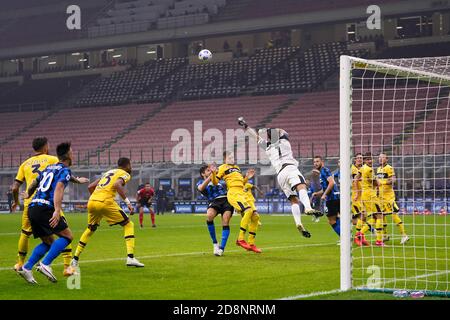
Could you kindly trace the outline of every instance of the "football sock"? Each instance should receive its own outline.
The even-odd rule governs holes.
[[[368,224],[369,223],[367,223],[361,219],[359,219],[358,222],[358,224],[360,220],[362,226],[361,231],[362,234],[364,235],[370,228]]]
[[[358,218],[357,221],[356,226],[355,228],[357,233],[361,232],[363,226],[363,222],[362,219]]]
[[[383,234],[386,235],[387,235],[388,232],[387,229],[388,226],[386,217],[387,216],[383,215]]]
[[[300,208],[298,204],[295,203],[291,205],[291,209],[295,222],[296,226],[302,225],[301,224],[301,213]]]
[[[376,233],[376,240],[378,241],[382,241],[383,239],[383,220],[382,218],[378,218],[377,220],[376,218],[376,225],[375,223]]]
[[[249,231],[248,244],[253,245],[255,244],[255,239],[257,230],[259,225],[258,223],[260,219],[259,214],[255,213],[254,213],[251,218],[251,221],[249,225]]]
[[[144,214],[145,213],[141,212],[139,214],[139,221],[141,227],[143,224],[143,218]]]
[[[312,210],[310,200],[307,191],[305,189],[301,189],[300,191],[299,189],[299,197],[300,201],[303,205],[306,211],[307,210]]]
[[[226,246],[226,244],[230,234],[230,227],[228,226],[223,226],[222,232],[222,236],[221,240],[220,249],[224,250]]]
[[[23,230],[22,230],[19,238],[18,247],[18,263],[22,265],[24,264],[25,260],[29,247],[29,240],[31,233],[32,232],[27,232]]]
[[[33,266],[49,251],[50,247],[48,244],[42,242],[42,243],[35,247],[29,259],[25,265],[24,264],[24,268],[28,270],[32,270]]]
[[[210,236],[212,240],[213,244],[215,244],[217,243],[216,234],[214,223],[214,221],[207,221],[207,226]]]
[[[77,248],[75,252],[74,258],[78,261],[79,257],[83,251],[91,237],[94,233],[95,232],[88,228],[86,228],[86,229],[82,235],[77,246]]]
[[[397,213],[393,213],[392,216],[392,218],[394,222],[398,227],[402,235],[406,235],[406,233],[404,225],[401,219]]]
[[[130,219],[129,221],[124,227],[124,236],[126,244],[127,251],[127,255],[131,258],[135,257],[134,256],[135,237],[134,234],[134,224]]]
[[[155,225],[155,215],[153,211],[151,210],[150,209],[150,213],[152,224],[153,225]]]
[[[341,219],[337,218],[335,223],[331,225],[331,226],[338,236],[340,236],[340,220]]]
[[[370,216],[367,222],[368,225],[370,230],[372,231],[374,228],[376,224],[376,221],[372,215],[371,218]]]
[[[72,244],[70,243],[62,252],[61,254],[63,258],[64,267],[68,267],[70,264],[72,257]]]
[[[54,241],[50,247],[50,249],[47,254],[41,262],[45,265],[50,265],[57,256],[71,243],[71,241],[64,237],[60,237]]]
[[[240,225],[240,229],[239,233],[238,240],[244,240],[245,238],[245,234],[247,230],[247,228],[251,220],[253,214],[253,210],[251,208],[247,208],[244,212],[244,215],[241,220]]]

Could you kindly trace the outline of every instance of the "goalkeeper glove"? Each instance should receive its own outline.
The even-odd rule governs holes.
[[[244,127],[246,129],[248,128],[248,124],[246,122],[243,117],[239,117],[238,119],[238,123],[239,125]]]

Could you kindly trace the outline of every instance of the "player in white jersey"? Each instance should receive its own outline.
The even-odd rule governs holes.
[[[238,120],[238,124],[244,127],[249,135],[258,140],[259,146],[265,149],[266,154],[277,174],[278,183],[281,188],[291,203],[291,209],[297,228],[303,236],[308,238],[312,235],[303,227],[301,220],[301,212],[299,204],[301,202],[305,209],[305,214],[320,217],[323,213],[312,208],[309,197],[307,192],[306,181],[298,168],[299,163],[294,157],[288,135],[286,131],[282,129],[261,129],[257,132],[248,126],[242,116]]]

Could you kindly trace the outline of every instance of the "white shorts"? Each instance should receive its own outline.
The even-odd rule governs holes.
[[[279,186],[282,189],[288,199],[291,196],[297,196],[298,194],[296,188],[299,184],[306,184],[305,178],[303,176],[295,165],[289,165],[282,169],[279,173],[277,177]]]

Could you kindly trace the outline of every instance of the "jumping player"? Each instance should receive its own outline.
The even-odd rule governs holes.
[[[244,127],[249,135],[256,139],[261,147],[265,149],[267,156],[276,172],[279,185],[291,203],[291,209],[298,230],[305,238],[310,238],[311,234],[303,227],[301,220],[301,212],[299,204],[301,202],[305,209],[305,214],[319,217],[324,214],[318,210],[312,208],[308,194],[305,179],[298,169],[299,162],[294,158],[288,134],[285,130],[268,128],[259,130],[258,133],[248,125],[241,116],[238,120],[238,124]]]
[[[207,211],[207,220],[206,222],[209,234],[213,243],[213,253],[217,256],[223,256],[226,245],[230,232],[229,223],[234,211],[234,209],[229,203],[227,199],[227,193],[226,186],[221,183],[215,185],[211,182],[212,178],[212,173],[211,166],[205,166],[200,167],[200,174],[201,178],[197,183],[197,189],[208,199],[209,203]],[[218,214],[222,215],[222,233],[221,244],[219,245],[216,237],[216,233],[214,223],[214,219]]]

